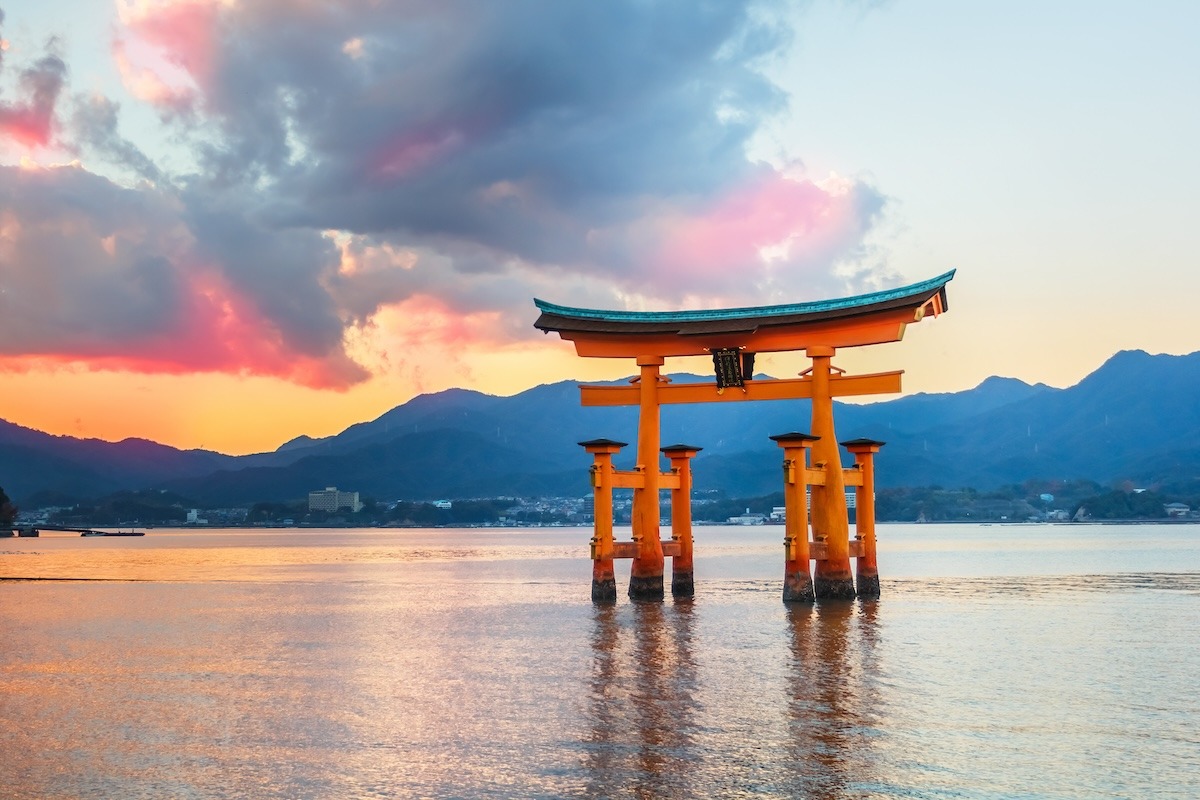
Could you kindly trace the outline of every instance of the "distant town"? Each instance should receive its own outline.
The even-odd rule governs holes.
[[[510,527],[591,525],[593,518],[593,497],[497,497],[466,499],[379,500],[335,487],[322,487],[293,502],[259,502],[248,507],[198,508],[186,498],[161,490],[116,493],[93,502],[20,510],[7,505],[14,525],[47,525],[175,527]],[[935,487],[886,489],[876,492],[877,520],[891,522],[1009,522],[1200,521],[1200,497],[1177,492],[1125,485],[1107,489],[1089,481],[1063,482],[1030,481],[989,492]],[[783,523],[783,493],[754,497],[730,497],[718,490],[693,492],[693,518],[697,524],[761,525]],[[617,496],[614,515],[618,524],[630,523],[631,497]],[[853,490],[846,495],[852,518],[856,502]],[[663,520],[670,518],[669,504],[663,504]]]

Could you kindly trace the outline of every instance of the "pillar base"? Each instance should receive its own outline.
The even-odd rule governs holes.
[[[783,589],[783,603],[806,603],[810,604],[815,602],[814,586],[811,576],[806,572],[785,574]]]
[[[855,600],[856,594],[853,579],[849,577],[834,577],[818,576],[814,582],[815,599],[848,600]]]
[[[615,603],[617,599],[617,590],[615,578],[609,577],[605,579],[592,579],[591,598],[594,603]]]
[[[662,600],[664,596],[664,577],[660,574],[651,576],[631,576],[628,593],[630,598],[636,600]]]
[[[862,599],[878,599],[880,596],[880,580],[878,575],[867,576],[861,574],[857,576],[857,596]]]
[[[687,598],[694,597],[694,581],[693,572],[676,572],[672,574],[671,591],[673,597],[683,597]]]

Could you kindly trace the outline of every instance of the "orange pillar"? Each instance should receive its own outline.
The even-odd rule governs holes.
[[[680,444],[660,448],[669,459],[673,470],[679,477],[679,487],[672,489],[671,502],[672,538],[679,546],[679,554],[672,557],[672,575],[671,590],[674,597],[694,597],[694,589],[692,519],[690,505],[691,483],[690,460],[703,448]]]
[[[808,347],[807,354],[813,363],[812,434],[820,438],[813,444],[812,455],[816,467],[824,466],[825,485],[812,485],[812,518],[814,538],[826,543],[826,558],[817,560],[814,579],[814,591],[816,599],[854,599],[855,592],[849,557],[849,530],[844,481],[839,449],[834,429],[833,406],[830,384],[831,360],[836,348],[826,346]]]
[[[642,486],[633,491],[632,532],[637,548],[637,556],[632,561],[629,596],[634,599],[662,599],[664,595],[663,579],[664,561],[660,538],[659,473],[660,418],[658,396],[659,368],[665,362],[662,356],[640,356],[637,360],[640,370],[639,394],[640,406],[638,437],[637,468],[642,474]]]
[[[876,551],[875,516],[875,496],[873,456],[886,443],[864,438],[858,438],[841,443],[855,456],[856,463],[863,475],[862,485],[856,489],[856,532],[861,554],[856,560],[857,593],[860,598],[877,599],[880,595],[880,587]]]
[[[806,433],[792,432],[769,437],[784,449],[785,540],[785,571],[783,591],[783,602],[813,603],[815,598],[813,581],[810,571],[808,512],[806,496],[807,481],[805,477],[808,452],[817,438]]]
[[[594,456],[594,463],[591,469],[591,480],[594,492],[594,535],[591,541],[591,556],[593,560],[593,574],[591,594],[593,602],[615,602],[617,594],[613,558],[614,550],[613,527],[613,470],[612,457],[627,443],[604,439],[597,439],[578,443]]]

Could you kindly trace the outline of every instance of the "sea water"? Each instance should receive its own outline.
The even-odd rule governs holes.
[[[0,540],[0,798],[740,797],[775,798],[1197,798],[1200,789],[1200,525],[880,525],[878,542],[883,599],[789,607],[781,602],[783,531],[778,527],[707,527],[696,530],[696,597],[687,602],[591,604],[587,529],[149,531],[144,538],[84,538],[62,535]],[[618,582],[628,580],[628,562],[618,563]]]

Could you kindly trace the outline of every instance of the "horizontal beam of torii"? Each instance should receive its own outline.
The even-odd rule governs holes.
[[[658,405],[755,400],[811,399],[813,395],[813,378],[806,377],[793,379],[746,380],[742,388],[721,391],[716,383],[669,383],[660,385],[657,390]],[[830,379],[830,396],[837,397],[895,393],[901,390],[901,371],[859,375],[833,375]],[[622,386],[580,385],[582,406],[635,406],[640,404],[640,389],[636,383]]]

